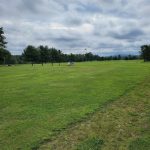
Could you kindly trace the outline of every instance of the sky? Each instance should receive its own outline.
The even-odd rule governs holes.
[[[65,53],[82,53],[89,52],[100,55],[117,55],[138,54],[140,49],[141,45],[150,43],[150,21],[149,17],[150,13],[150,0],[0,0],[0,27],[3,27],[8,44],[7,45],[7,49],[13,54],[21,54],[27,45],[32,45],[36,46],[43,45],[47,45],[50,47],[54,47],[61,50]]]

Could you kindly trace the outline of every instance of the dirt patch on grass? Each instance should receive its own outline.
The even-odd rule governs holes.
[[[125,150],[129,149],[136,150],[136,147],[133,145],[137,145],[136,142],[140,144],[143,143],[148,144],[144,146],[147,147],[150,143],[150,141],[144,139],[149,139],[150,132],[150,115],[149,117],[150,109],[150,81],[146,81],[139,85],[133,90],[107,106],[98,111],[92,116],[88,120],[81,122],[70,128],[62,132],[54,139],[45,143],[45,144],[41,145],[40,150],[69,150],[74,149],[83,150],[81,149],[87,150],[91,149],[91,146],[95,144],[96,146],[92,150],[102,149],[103,150]],[[92,139],[89,143],[89,139]]]

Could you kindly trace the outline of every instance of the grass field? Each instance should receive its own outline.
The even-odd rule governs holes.
[[[51,140],[46,142],[40,146],[39,150],[150,150],[150,78],[145,80],[141,83],[136,86],[135,88],[119,98],[103,107],[98,110],[90,116],[80,122],[77,123],[63,131]]]
[[[150,64],[139,61],[108,61],[104,62],[98,62],[76,63],[75,66],[67,66],[65,63],[60,66],[56,65],[52,67],[49,63],[43,66],[39,65],[32,66],[30,65],[21,65],[9,67],[0,67],[0,138],[0,146],[2,150],[9,150],[22,149],[27,150],[39,146],[41,142],[47,139],[50,139],[61,130],[69,125],[76,122],[90,113],[93,112],[105,104],[117,99],[131,90],[139,84],[147,77],[149,77],[150,71]]]

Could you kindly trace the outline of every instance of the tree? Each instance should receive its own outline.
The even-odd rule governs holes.
[[[4,36],[4,32],[2,27],[0,27],[0,63],[3,64],[7,64],[11,63],[11,53],[9,51],[5,49],[6,47],[7,42],[5,41],[6,37]]]
[[[146,61],[150,61],[150,45],[144,45],[142,46],[141,47],[141,55],[145,62]]]
[[[23,56],[25,59],[26,61],[27,59],[27,61],[32,63],[32,65],[33,67],[33,64],[39,62],[40,60],[40,53],[39,52],[34,46],[30,45],[28,46],[27,47],[24,51]]]
[[[46,63],[50,61],[50,55],[49,51],[48,46],[42,46],[42,45],[38,47],[40,54],[40,60],[42,63],[43,66],[43,63]]]
[[[75,55],[71,53],[69,56],[69,58],[70,62],[74,62],[75,60]]]
[[[87,53],[85,55],[85,60],[88,61],[92,61],[94,56],[91,52]]]
[[[62,60],[63,56],[63,55],[61,51],[59,49],[58,51],[58,55],[57,60],[58,58],[59,65],[59,67]]]
[[[10,63],[11,56],[11,53],[9,51],[2,48],[0,48],[0,64],[5,64],[3,65],[8,64]]]
[[[2,34],[4,34],[3,27],[0,27],[0,48],[4,48],[2,49],[6,48],[6,46],[7,42],[5,41],[6,37]]]
[[[57,49],[53,48],[48,49],[50,50],[51,62],[53,67],[53,63],[55,62],[58,62],[58,54],[59,56]]]

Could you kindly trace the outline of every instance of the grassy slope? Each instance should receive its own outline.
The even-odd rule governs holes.
[[[40,147],[40,150],[50,150],[48,149],[55,150],[150,150],[150,78],[149,78],[139,85],[137,87],[115,101],[102,108],[95,113],[89,118],[83,122],[79,123],[72,127],[67,129],[51,141],[44,144]]]
[[[48,64],[43,67],[40,65],[35,65],[33,68],[29,65],[25,65],[10,67],[0,67],[0,110],[0,138],[0,147],[3,149],[15,149],[19,148],[24,149],[29,149],[45,139],[50,138],[56,129],[64,128],[69,123],[74,122],[84,116],[88,113],[93,111],[104,103],[115,99],[124,94],[128,90],[132,88],[143,79],[150,74],[150,66],[148,63],[144,63],[137,61],[113,61],[111,62],[103,62],[81,63],[76,64],[75,66],[69,67],[65,65],[52,67]]]

